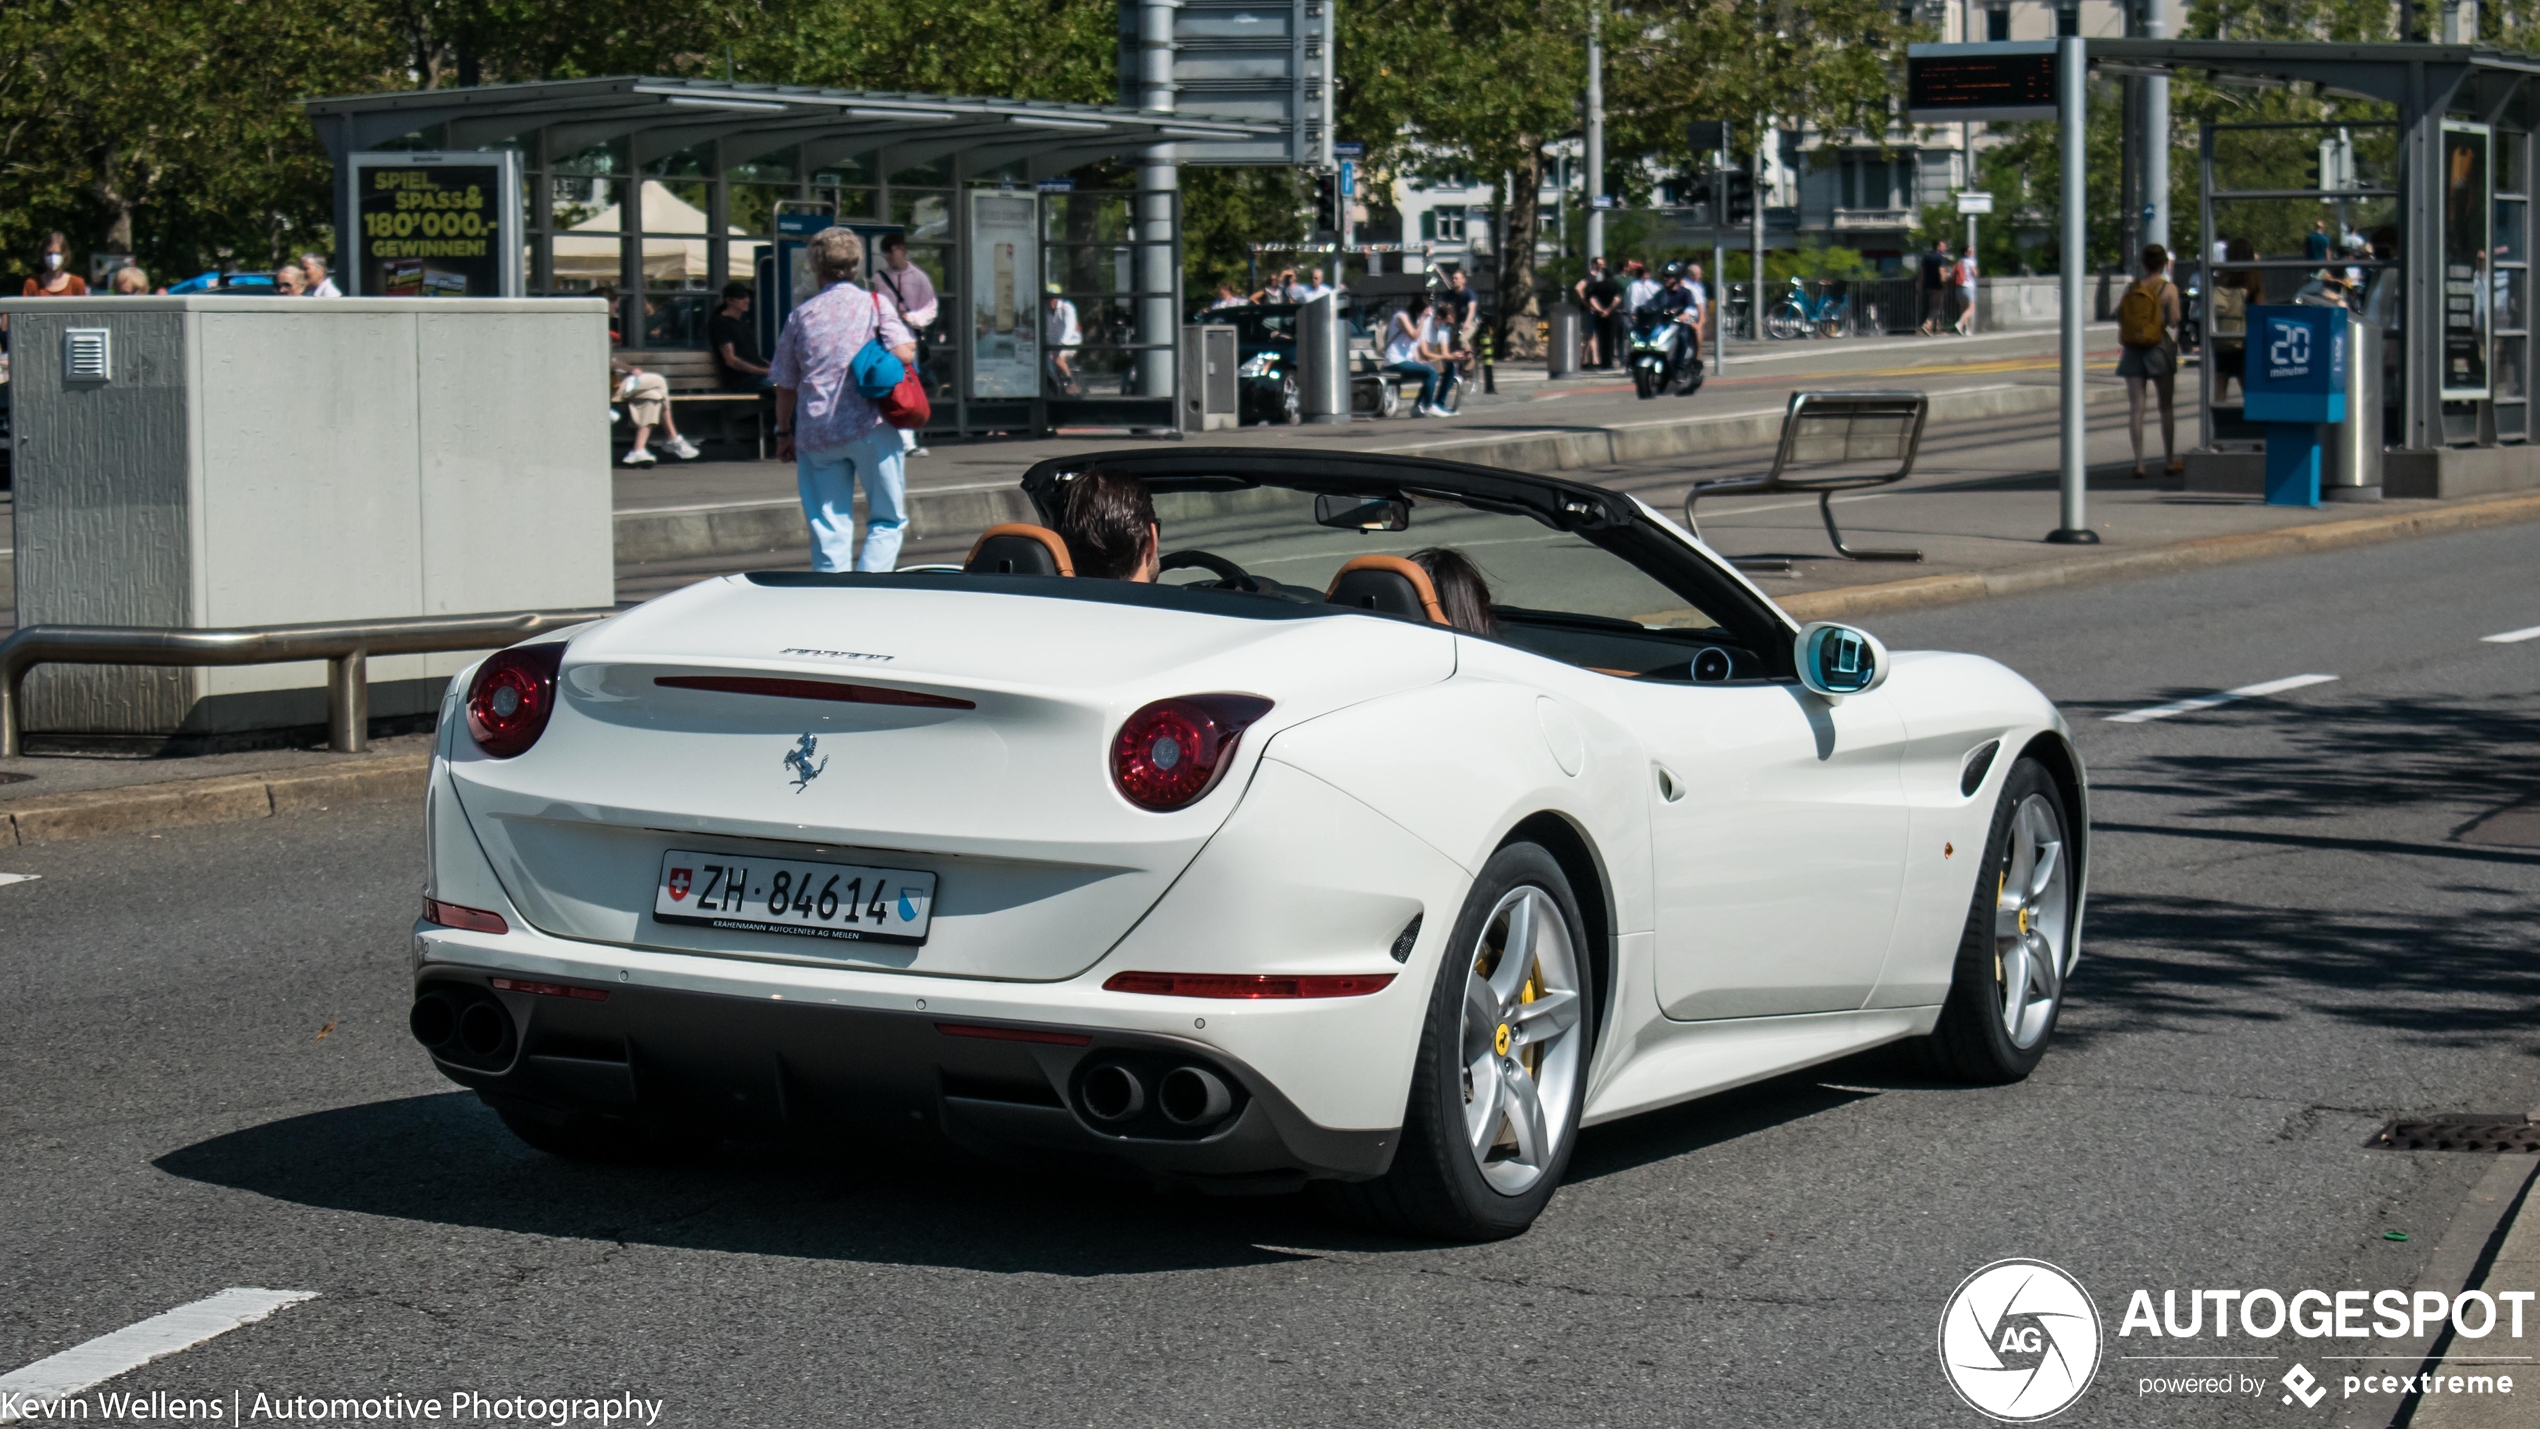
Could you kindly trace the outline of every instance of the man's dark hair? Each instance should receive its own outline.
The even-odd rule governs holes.
[[[1149,533],[1158,525],[1150,496],[1143,484],[1119,472],[1094,467],[1078,475],[1066,488],[1063,498],[1059,532],[1065,542],[1077,577],[1124,579],[1135,575],[1143,564]]]
[[[905,250],[907,243],[905,232],[896,230],[884,235],[880,241],[880,250],[886,253],[895,250]]]
[[[1499,635],[1499,623],[1492,610],[1488,583],[1478,567],[1460,551],[1440,546],[1416,551],[1408,558],[1426,572],[1451,628],[1489,638]]]
[[[727,302],[739,299],[755,297],[754,286],[746,282],[734,281],[726,284],[721,290],[722,298]]]

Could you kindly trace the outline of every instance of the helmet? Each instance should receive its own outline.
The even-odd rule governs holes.
[[[1679,280],[1687,277],[1687,269],[1685,264],[1679,261],[1671,261],[1665,265],[1662,271],[1663,275],[1666,279]]]

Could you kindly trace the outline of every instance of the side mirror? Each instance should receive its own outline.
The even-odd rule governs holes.
[[[1888,652],[1873,636],[1854,628],[1834,622],[1814,622],[1803,627],[1796,640],[1796,662],[1800,680],[1810,691],[1829,698],[1866,693],[1878,687],[1888,675]]]
[[[1347,530],[1399,532],[1407,529],[1410,523],[1409,501],[1398,497],[1368,497],[1322,493],[1316,497],[1315,520],[1322,526]]]

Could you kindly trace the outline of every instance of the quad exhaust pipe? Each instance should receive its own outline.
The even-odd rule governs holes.
[[[419,994],[409,1012],[409,1030],[419,1043],[445,1060],[496,1071],[509,1062],[517,1038],[511,1015],[491,993],[461,984],[441,984]]]
[[[1104,1062],[1087,1071],[1080,1086],[1079,1103],[1089,1119],[1101,1124],[1120,1125],[1140,1119],[1151,1109],[1173,1127],[1186,1130],[1201,1129],[1224,1119],[1234,1109],[1234,1093],[1222,1075],[1198,1064],[1175,1064],[1153,1079],[1137,1067],[1121,1062]]]

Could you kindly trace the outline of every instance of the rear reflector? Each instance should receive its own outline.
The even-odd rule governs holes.
[[[601,989],[578,987],[548,982],[523,980],[503,977],[489,978],[491,986],[499,990],[593,1001],[606,1001],[609,993]]]
[[[462,930],[504,935],[509,930],[505,919],[498,913],[440,901],[426,897],[423,901],[423,918],[427,921]]]
[[[1285,999],[1347,997],[1375,993],[1390,984],[1396,975],[1388,974],[1298,976],[1125,972],[1114,975],[1103,986],[1106,991],[1221,999]]]
[[[866,704],[969,710],[977,708],[973,701],[891,688],[839,682],[787,678],[728,676],[672,676],[655,678],[656,686],[727,693]]]
[[[1090,1035],[1025,1028],[939,1022],[934,1025],[939,1033],[947,1036],[1068,1046],[1085,1046],[1091,1043]]]

